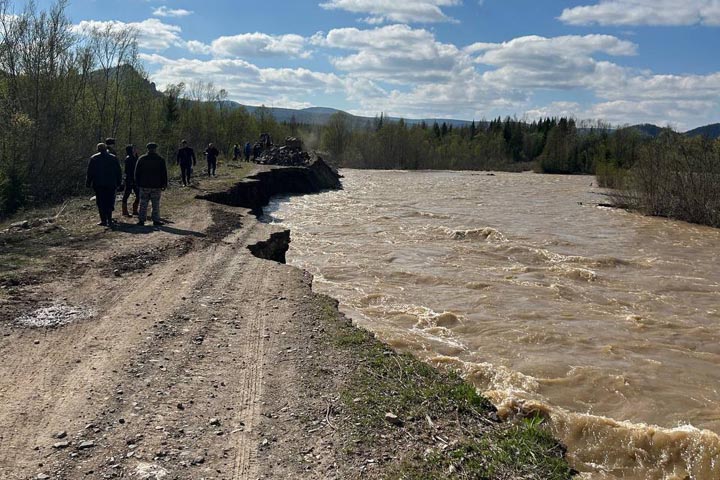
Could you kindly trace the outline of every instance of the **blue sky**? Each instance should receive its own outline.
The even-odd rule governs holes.
[[[327,106],[371,116],[382,111],[392,116],[479,119],[508,115],[531,119],[546,115],[572,115],[580,119],[600,119],[618,124],[648,122],[685,129],[720,121],[720,0],[404,0],[265,0],[261,2],[222,0],[128,0],[122,1],[70,0],[68,15],[79,27],[131,24],[139,33],[141,59],[152,80],[161,88],[170,83],[208,81],[228,91],[230,98],[245,104],[290,107]],[[52,2],[40,0],[40,8]]]

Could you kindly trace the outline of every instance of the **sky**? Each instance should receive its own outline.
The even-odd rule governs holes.
[[[249,105],[300,108],[315,106],[337,108],[359,115],[374,116],[382,112],[388,115],[409,118],[489,119],[507,115],[530,120],[545,116],[571,115],[579,119],[601,120],[615,124],[653,123],[683,130],[720,121],[720,0],[271,0],[255,1],[233,0],[70,0],[67,13],[79,31],[90,26],[130,24],[138,31],[142,64],[160,89],[178,82],[212,81],[215,86],[226,90],[230,99]],[[53,3],[49,0],[37,1],[42,9]],[[25,3],[16,1],[16,10]]]

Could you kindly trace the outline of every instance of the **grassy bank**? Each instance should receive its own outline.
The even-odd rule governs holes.
[[[564,448],[545,431],[539,417],[528,418],[516,423],[500,422],[493,405],[453,371],[440,371],[410,355],[398,354],[367,331],[355,327],[340,316],[333,300],[321,296],[322,315],[329,330],[324,334],[329,343],[328,350],[340,358],[351,358],[357,366],[344,380],[339,388],[342,456],[351,464],[358,458],[374,460],[375,468],[358,465],[362,478],[413,479],[531,479],[558,480],[572,478],[573,472],[564,459]]]

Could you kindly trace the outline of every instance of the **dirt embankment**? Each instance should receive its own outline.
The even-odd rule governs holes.
[[[281,263],[290,236],[257,221],[248,208],[257,212],[272,194],[311,192],[313,187],[333,186],[288,168],[261,171],[229,189],[200,194],[214,202],[192,201],[173,211],[168,228],[138,230],[130,224],[84,243],[79,255],[77,242],[52,247],[44,254],[68,262],[72,275],[49,273],[2,291],[0,305],[0,479],[83,479],[124,478],[157,479],[361,478],[568,478],[570,474],[558,445],[539,430],[534,420],[514,426],[500,423],[490,405],[457,377],[439,372],[412,358],[397,354],[338,314],[336,302],[313,293],[310,275]],[[53,307],[43,315],[69,315],[60,327],[38,328],[17,318],[38,316],[37,307]],[[12,273],[20,278],[26,266]]]
[[[198,196],[197,198],[217,203],[250,209],[254,214],[259,214],[264,206],[268,204],[270,198],[277,195],[300,194],[314,193],[326,189],[338,189],[342,188],[340,177],[336,171],[322,160],[318,160],[306,167],[273,167],[262,171],[245,179],[227,191],[213,192]]]

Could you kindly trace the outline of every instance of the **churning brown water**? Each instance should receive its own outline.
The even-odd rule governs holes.
[[[720,479],[720,265],[720,231],[596,206],[603,199],[591,185],[593,177],[545,176],[532,174],[371,171],[345,170],[344,191],[279,200],[270,205],[270,219],[293,229],[289,261],[316,274],[315,289],[339,299],[344,312],[391,344],[435,362],[461,369],[505,414],[540,410],[548,413],[554,434],[568,445],[572,464],[592,479]]]

